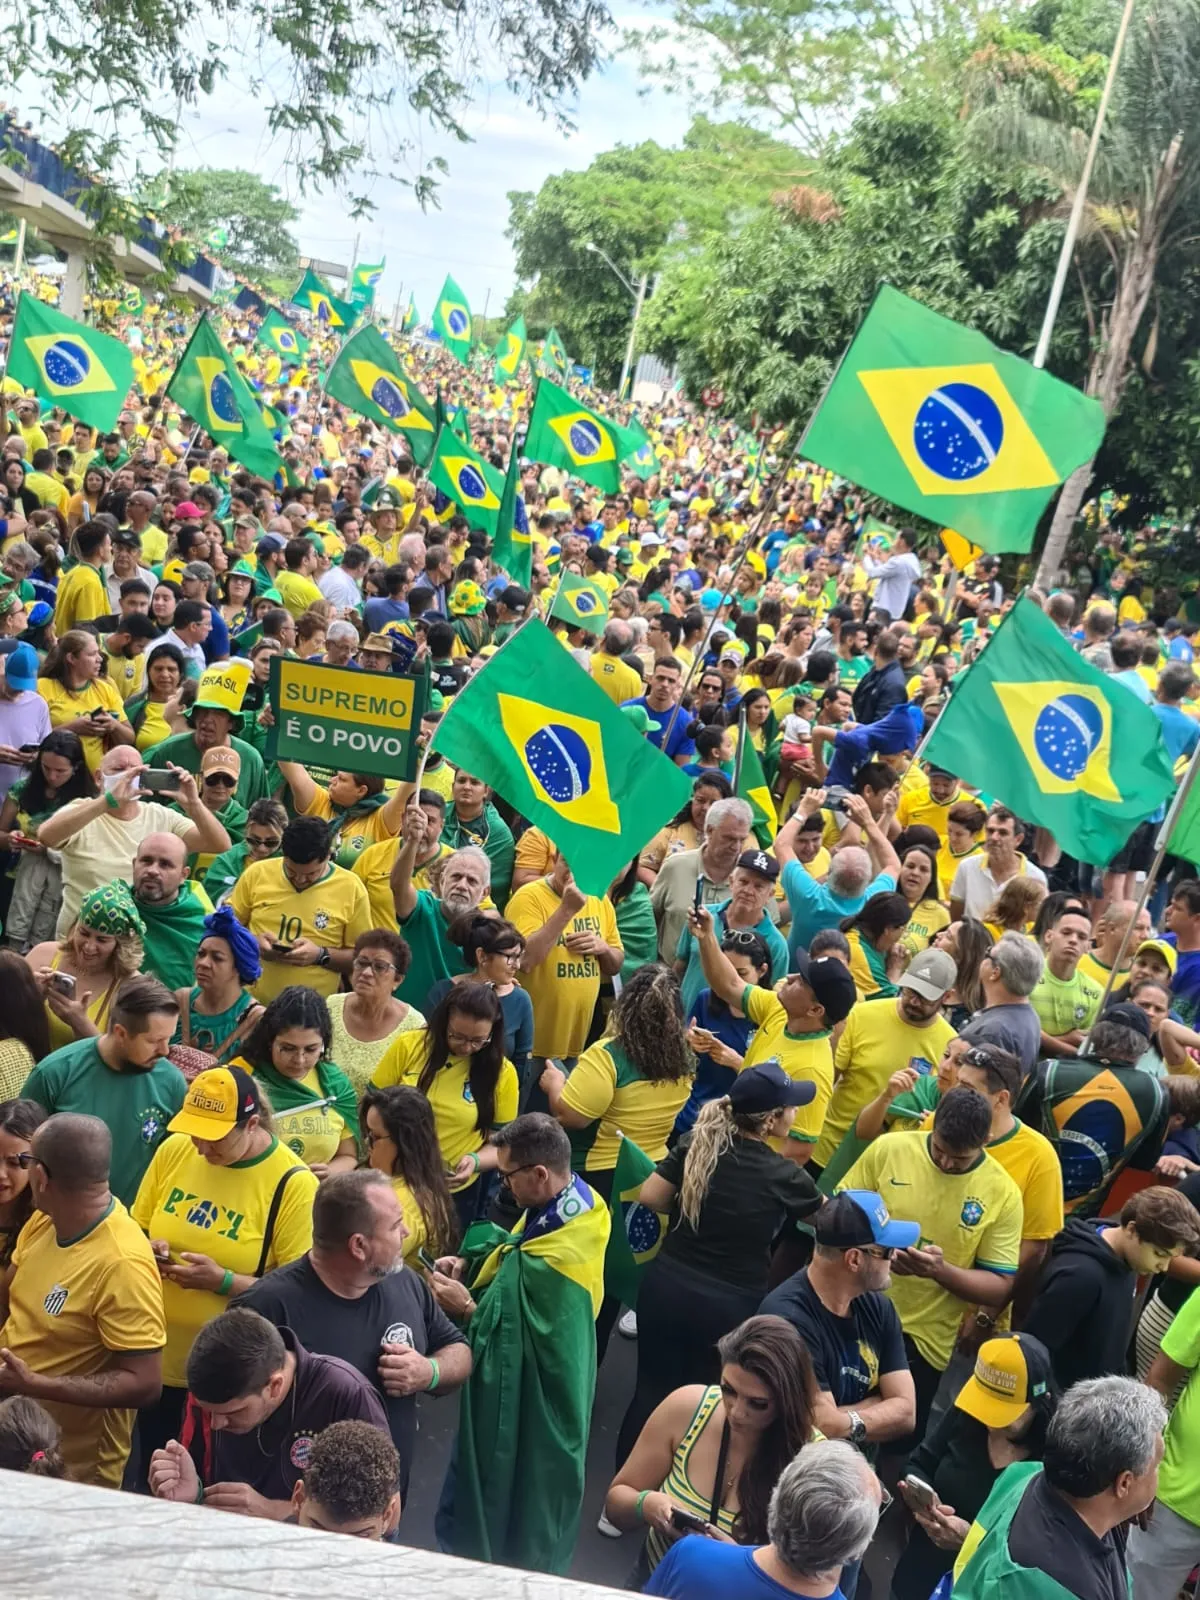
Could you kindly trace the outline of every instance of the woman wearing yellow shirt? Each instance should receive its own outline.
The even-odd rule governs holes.
[[[981,853],[983,848],[983,831],[987,816],[986,810],[977,800],[959,800],[946,815],[946,837],[938,853],[938,874],[940,897],[947,898],[957,869],[964,859]]]
[[[460,1229],[442,1161],[432,1108],[426,1097],[412,1085],[397,1085],[384,1089],[367,1089],[360,1107],[360,1128],[369,1166],[388,1175],[399,1200],[408,1233],[403,1246],[404,1261],[416,1269],[421,1248],[436,1258],[455,1253],[460,1237]]]
[[[270,1108],[258,1085],[244,1069],[230,1065],[199,1073],[143,1177],[131,1211],[134,1219],[149,1238],[162,1276],[167,1328],[161,1400],[141,1411],[138,1422],[143,1480],[152,1451],[178,1436],[187,1392],[186,1361],[199,1328],[226,1308],[230,1296],[247,1291],[264,1273],[298,1258],[311,1246],[311,1213],[318,1180],[275,1135]]]
[[[96,515],[99,502],[106,491],[110,475],[106,469],[96,465],[90,465],[84,473],[82,489],[69,498],[66,514],[68,529],[71,533],[83,522],[89,520]]]
[[[895,995],[897,990],[890,973],[895,959],[891,953],[897,946],[909,922],[912,908],[903,894],[885,891],[871,896],[858,913],[842,926],[851,949],[849,969],[861,999]]]
[[[329,1059],[333,1026],[323,997],[307,985],[290,985],[270,1001],[247,1040],[242,1053],[231,1063],[250,1073],[266,1089],[273,1107],[276,1133],[320,1179],[340,1171],[353,1170],[357,1164],[358,1105],[354,1089],[345,1074]]]
[[[905,852],[897,882],[898,890],[909,904],[910,916],[899,940],[909,957],[926,948],[937,933],[950,924],[949,909],[937,898],[938,876],[937,861],[931,849],[915,844]]]
[[[682,851],[698,849],[703,842],[705,821],[709,808],[719,799],[729,798],[732,794],[732,786],[729,779],[718,770],[695,777],[691,799],[672,820],[659,830],[643,850],[639,859],[639,875],[645,883],[652,884],[667,857]]]
[[[1006,881],[982,919],[993,940],[997,940],[1006,932],[1011,931],[1024,934],[1030,930],[1047,893],[1045,883],[1027,877],[1019,876]]]
[[[95,772],[108,748],[134,742],[134,733],[127,720],[119,690],[105,674],[105,659],[95,635],[82,629],[72,629],[63,634],[45,660],[36,687],[48,706],[52,728],[64,727],[81,738],[89,769]]]
[[[497,1149],[488,1142],[491,1133],[517,1116],[519,1093],[518,1073],[504,1054],[504,1020],[500,1002],[493,990],[481,983],[455,984],[431,1013],[425,1030],[402,1035],[389,1046],[372,1078],[372,1088],[386,1088],[399,1083],[412,1084],[427,1097],[432,1107],[443,1164],[447,1173],[461,1225],[465,1228],[481,1211],[488,1192],[482,1174],[495,1171],[498,1161]]]
[[[159,644],[146,666],[146,689],[126,702],[126,713],[135,731],[135,747],[143,753],[186,728],[179,700],[179,691],[186,675],[185,659],[178,647],[170,643]]]

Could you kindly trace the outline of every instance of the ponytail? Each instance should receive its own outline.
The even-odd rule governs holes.
[[[713,1175],[719,1161],[732,1147],[736,1134],[742,1132],[761,1138],[777,1112],[773,1111],[751,1115],[734,1113],[729,1096],[708,1102],[701,1108],[690,1135],[679,1198],[680,1220],[685,1221],[694,1231],[698,1231],[700,1214]]]

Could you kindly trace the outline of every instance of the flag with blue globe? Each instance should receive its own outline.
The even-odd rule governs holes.
[[[111,430],[124,406],[133,380],[133,355],[122,342],[74,320],[25,292],[19,297],[5,376],[49,404],[62,407],[73,417],[103,432]]]

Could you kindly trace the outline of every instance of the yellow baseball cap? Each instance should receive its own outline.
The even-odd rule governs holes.
[[[1134,958],[1146,951],[1151,951],[1158,955],[1165,961],[1170,975],[1174,977],[1177,967],[1178,954],[1176,948],[1162,939],[1151,938],[1141,941],[1134,953]]]
[[[987,1341],[980,1347],[974,1371],[955,1399],[955,1406],[990,1428],[1006,1428],[1019,1419],[1028,1406],[1048,1393],[1051,1381],[1051,1365],[1048,1351],[1040,1341],[1025,1334],[1011,1334]]]
[[[219,1141],[251,1116],[262,1111],[262,1102],[258,1088],[250,1074],[236,1066],[209,1069],[198,1074],[189,1087],[181,1109],[168,1125],[168,1131],[211,1142]]]

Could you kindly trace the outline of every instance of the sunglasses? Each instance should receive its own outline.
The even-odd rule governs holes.
[[[238,780],[226,773],[215,772],[204,775],[204,784],[225,786],[231,789],[235,788]]]

